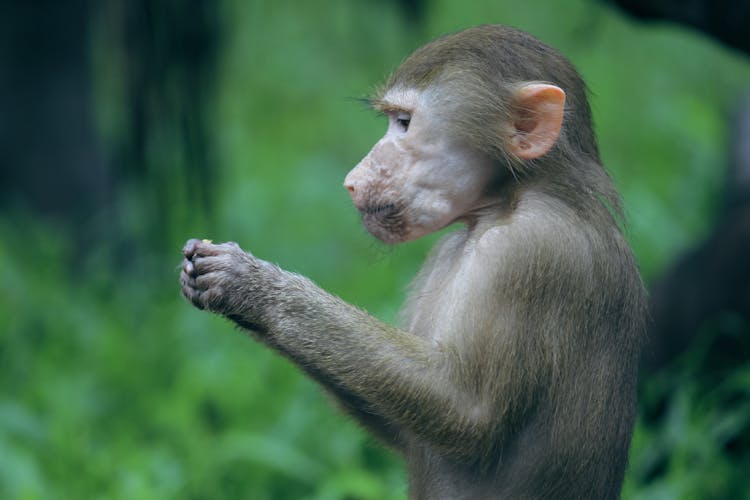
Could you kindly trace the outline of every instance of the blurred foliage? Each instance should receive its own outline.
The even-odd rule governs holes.
[[[117,229],[126,245],[115,252],[108,232],[79,258],[81,247],[72,235],[20,211],[0,215],[0,456],[0,498],[123,498],[384,499],[405,497],[405,479],[400,462],[333,409],[326,397],[287,362],[236,332],[230,324],[185,305],[178,293],[177,270],[181,241],[190,237],[235,240],[253,253],[316,280],[322,287],[393,322],[404,290],[435,237],[389,249],[373,242],[360,227],[341,184],[343,177],[379,136],[385,123],[357,103],[410,51],[436,35],[481,23],[503,22],[529,31],[567,54],[589,82],[602,154],[622,193],[630,220],[628,233],[647,281],[655,278],[673,258],[707,232],[718,204],[726,160],[726,115],[750,78],[749,62],[699,35],[673,27],[644,28],[597,4],[582,0],[563,2],[428,1],[421,29],[405,22],[394,4],[362,0],[321,0],[313,2],[223,0],[215,21],[223,39],[217,49],[213,92],[204,115],[213,164],[205,165],[216,193],[214,206],[189,195],[185,151],[176,141],[152,138],[149,176],[142,185],[119,185]],[[750,365],[707,382],[697,376],[702,350],[716,335],[709,324],[700,344],[676,364],[643,384],[644,407],[661,400],[663,420],[643,419],[636,432],[625,498],[741,498],[750,495],[746,482],[748,442],[737,441],[750,420]],[[121,76],[124,63],[112,18],[105,12],[93,17],[91,46],[97,113],[104,149],[115,158],[127,128],[128,98]],[[725,331],[748,331],[729,317]],[[746,449],[741,462],[727,443]],[[167,138],[174,124],[167,116],[162,123]],[[169,80],[179,95],[180,77]],[[153,243],[154,230],[168,241]]]

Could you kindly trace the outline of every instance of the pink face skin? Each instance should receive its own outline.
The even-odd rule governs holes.
[[[344,187],[349,191],[355,206],[361,212],[364,225],[371,234],[387,243],[396,243],[415,239],[440,229],[454,222],[471,218],[471,212],[482,208],[485,202],[482,195],[497,166],[486,156],[473,152],[450,139],[449,126],[441,126],[441,121],[432,110],[439,106],[430,106],[430,90],[390,89],[382,100],[387,106],[389,122],[386,133],[359,164],[346,175]]]

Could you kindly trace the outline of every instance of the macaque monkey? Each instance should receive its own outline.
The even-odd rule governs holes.
[[[584,82],[566,58],[528,34],[503,26],[480,26],[435,40],[408,56],[370,103],[389,118],[387,132],[343,182],[370,233],[387,244],[411,240],[459,222],[462,227],[442,238],[417,276],[404,309],[401,329],[389,326],[323,290],[309,280],[246,253],[235,243],[216,244],[194,239],[185,244],[181,276],[182,294],[196,306],[225,316],[292,361],[324,387],[366,428],[404,455],[408,466],[410,499],[609,499],[619,497],[636,410],[636,381],[644,313],[644,292],[634,258],[619,228],[620,200],[598,154]]]

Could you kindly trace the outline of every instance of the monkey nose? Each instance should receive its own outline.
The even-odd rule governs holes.
[[[362,169],[358,166],[353,169],[349,172],[344,180],[343,186],[349,193],[353,200],[360,196],[364,192],[362,188],[363,188],[364,180],[362,177]]]
[[[355,176],[350,172],[346,177],[344,181],[343,186],[350,194],[350,195],[354,195],[354,194],[356,190],[356,184],[357,184]]]

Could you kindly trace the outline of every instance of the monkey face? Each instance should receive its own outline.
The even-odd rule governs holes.
[[[492,161],[484,155],[458,143],[448,122],[433,110],[437,107],[431,103],[429,90],[421,91],[413,89],[392,89],[387,92],[382,100],[382,107],[389,120],[387,132],[365,157],[347,176],[344,183],[362,217],[363,224],[372,235],[387,243],[396,243],[418,238],[442,228],[468,215],[471,211],[480,207],[482,195],[494,169]]]

